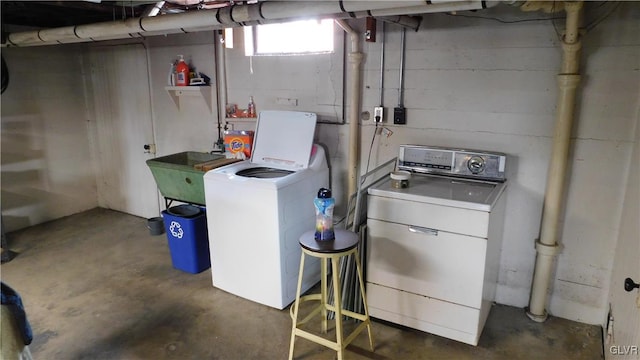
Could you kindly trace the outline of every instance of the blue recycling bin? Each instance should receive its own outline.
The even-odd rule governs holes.
[[[178,205],[162,211],[162,215],[167,236],[171,257],[173,267],[182,271],[194,274],[202,272],[210,267],[209,244],[205,209],[190,205]]]

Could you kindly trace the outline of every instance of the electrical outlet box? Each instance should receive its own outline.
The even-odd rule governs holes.
[[[406,115],[405,108],[403,107],[398,107],[394,108],[394,124],[402,125],[406,124]]]
[[[144,153],[155,154],[156,154],[156,145],[154,144],[146,144],[142,147],[144,148]]]
[[[383,122],[384,118],[384,108],[380,106],[381,107],[375,107],[374,110],[374,120],[376,123],[380,123]]]
[[[298,99],[294,98],[282,98],[278,97],[277,99],[276,97],[276,104],[280,105],[293,106],[297,106],[298,104]]]

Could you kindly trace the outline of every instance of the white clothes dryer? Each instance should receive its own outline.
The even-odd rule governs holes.
[[[329,186],[329,172],[324,148],[313,143],[317,115],[311,113],[280,111],[263,111],[258,116],[251,159],[211,170],[204,175],[204,181],[213,286],[246,299],[282,310],[295,299],[301,251],[298,241],[301,234],[315,227],[315,214],[313,202],[319,188]],[[320,267],[318,262],[305,262],[303,292],[319,281]]]

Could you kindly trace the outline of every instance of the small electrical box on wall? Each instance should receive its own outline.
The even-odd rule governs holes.
[[[405,108],[403,107],[396,107],[395,109],[394,107],[394,112],[393,123],[398,125],[402,125],[406,124],[406,115]]]
[[[365,41],[368,42],[376,42],[376,19],[372,17],[367,17],[366,20]]]

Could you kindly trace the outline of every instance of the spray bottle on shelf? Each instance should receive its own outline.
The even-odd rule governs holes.
[[[183,55],[178,55],[179,59],[176,65],[176,86],[185,86],[189,85],[189,67],[185,61]]]
[[[168,81],[167,85],[170,86],[175,86],[175,73],[176,69],[175,68],[175,63],[171,63],[168,75]]]
[[[247,113],[247,117],[251,118],[255,118],[256,116],[256,110],[254,101],[253,96],[250,96],[250,100],[248,106]]]
[[[333,225],[333,212],[335,204],[335,200],[332,196],[331,190],[326,188],[320,188],[314,202],[316,213],[316,217],[315,240],[333,240],[335,237]]]

